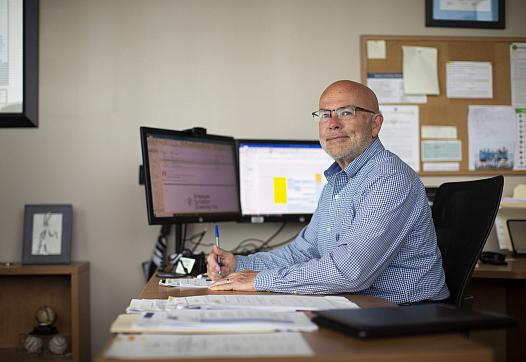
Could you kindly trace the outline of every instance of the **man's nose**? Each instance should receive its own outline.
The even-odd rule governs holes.
[[[331,114],[331,118],[327,120],[327,124],[329,129],[337,129],[341,128],[341,121],[337,116],[335,112],[332,112]]]

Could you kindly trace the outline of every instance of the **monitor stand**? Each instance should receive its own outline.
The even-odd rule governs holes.
[[[168,243],[167,243],[163,259],[156,274],[159,278],[174,278],[183,276],[183,275],[176,273],[175,270],[179,261],[179,259],[174,266],[170,260],[170,253],[168,249]],[[184,248],[183,232],[181,223],[174,224],[175,228],[175,253],[180,254],[183,252]],[[166,236],[168,236],[170,232],[170,228],[167,229]]]

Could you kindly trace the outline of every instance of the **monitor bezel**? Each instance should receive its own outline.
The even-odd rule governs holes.
[[[241,202],[241,186],[240,171],[239,150],[241,144],[296,144],[300,145],[304,144],[311,145],[317,145],[321,147],[319,140],[302,140],[270,139],[236,139],[236,146],[238,169],[238,184],[240,208],[240,222],[256,223],[277,222],[286,222],[309,223],[313,215],[309,213],[297,214],[243,214]]]
[[[241,212],[241,208],[239,196],[239,175],[236,143],[233,137],[209,134],[192,134],[191,130],[184,131],[146,127],[140,127],[141,149],[144,168],[144,181],[146,200],[148,224],[153,225],[187,223],[197,223],[227,221],[236,221],[240,218]],[[148,152],[147,137],[150,135],[155,135],[193,141],[218,141],[232,144],[234,168],[237,190],[237,212],[202,213],[178,214],[170,216],[156,216],[154,213]]]

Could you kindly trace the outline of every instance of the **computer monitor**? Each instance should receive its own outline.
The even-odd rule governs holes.
[[[264,222],[289,221],[304,222],[310,220],[312,214],[316,208],[322,189],[326,182],[323,172],[334,162],[321,147],[318,141],[310,140],[272,140],[240,139],[236,140],[238,153],[241,209],[242,221],[249,221],[255,223]]]
[[[173,224],[222,221],[239,220],[240,210],[235,143],[233,137],[210,135],[202,132],[180,131],[142,127],[140,129],[145,182],[148,223],[153,224]]]

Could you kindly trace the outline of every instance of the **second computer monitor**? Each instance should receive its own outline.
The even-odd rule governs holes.
[[[323,172],[334,162],[321,147],[318,141],[310,140],[272,140],[238,139],[237,144],[239,167],[240,197],[242,218],[246,221],[256,222],[277,221],[308,221],[316,208],[322,189],[326,182]]]

